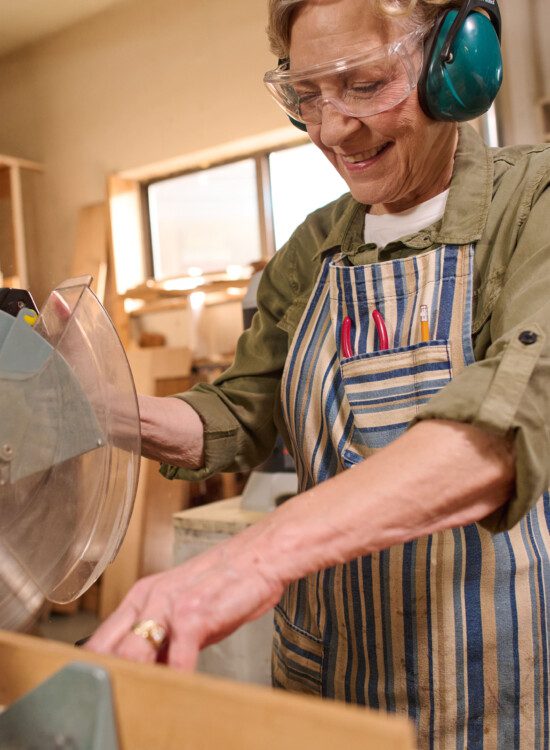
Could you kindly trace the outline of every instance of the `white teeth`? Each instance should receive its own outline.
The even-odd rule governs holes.
[[[378,154],[387,144],[382,144],[382,145],[365,152],[362,152],[358,154],[348,155],[342,156],[343,160],[352,163],[356,163],[360,162],[365,161],[372,158]]]

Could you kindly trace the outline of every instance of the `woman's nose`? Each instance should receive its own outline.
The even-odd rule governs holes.
[[[358,118],[347,115],[341,111],[329,101],[324,103],[322,110],[322,117],[320,131],[320,138],[323,144],[327,147],[333,147],[340,144],[362,127],[362,123]]]

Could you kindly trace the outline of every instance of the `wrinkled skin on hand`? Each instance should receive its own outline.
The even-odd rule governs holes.
[[[259,617],[275,605],[282,595],[283,585],[272,575],[269,565],[242,538],[254,535],[248,530],[237,538],[229,540],[171,570],[142,579],[134,585],[120,606],[100,627],[88,642],[86,648],[99,653],[109,653],[120,657],[142,662],[163,661],[176,668],[189,671],[194,669],[201,649],[222,639],[246,621]],[[133,633],[132,628],[138,621],[152,619],[167,629],[168,637],[166,647],[157,652],[152,644],[142,637]]]
[[[200,649],[224,638],[242,624],[261,616],[278,602],[287,584],[308,574],[401,543],[447,529],[468,525],[492,514],[512,495],[515,474],[514,451],[512,443],[474,426],[450,421],[428,420],[418,424],[369,459],[291,499],[245,531],[172,570],[143,579],[134,586],[116,612],[101,627],[87,644],[90,649],[139,661],[154,662],[161,656],[172,666],[187,670],[194,669]],[[167,654],[158,654],[153,645],[131,631],[136,622],[151,619],[168,631]]]

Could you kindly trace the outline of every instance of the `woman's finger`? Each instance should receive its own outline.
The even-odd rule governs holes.
[[[195,671],[197,664],[201,646],[193,633],[184,630],[180,628],[174,632],[169,642],[166,657],[166,662],[170,666],[183,671]]]
[[[59,291],[56,290],[51,293],[51,300],[55,311],[58,317],[62,321],[67,321],[71,316],[71,309],[62,296]]]
[[[169,638],[168,625],[163,623],[159,616],[145,616],[129,630],[118,644],[114,653],[119,657],[145,663],[153,663],[157,661],[162,649],[168,645],[165,640]],[[156,643],[154,638],[145,634],[152,629],[164,631],[165,637],[164,639],[159,638]],[[140,631],[136,633],[136,629]]]
[[[113,652],[117,645],[127,634],[136,622],[137,610],[132,606],[130,602],[125,601],[95,632],[87,642],[84,648],[101,653]]]

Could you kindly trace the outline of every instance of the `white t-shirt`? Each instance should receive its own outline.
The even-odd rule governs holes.
[[[377,215],[366,214],[364,230],[364,237],[365,243],[373,243],[382,248],[390,242],[415,233],[431,225],[443,216],[449,193],[449,189],[424,202],[400,213]]]

